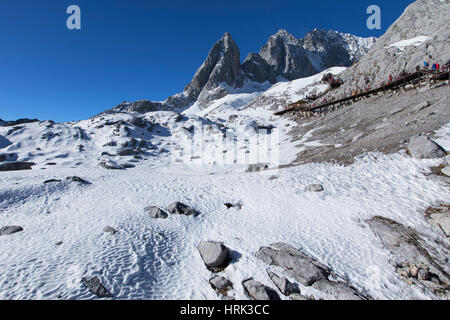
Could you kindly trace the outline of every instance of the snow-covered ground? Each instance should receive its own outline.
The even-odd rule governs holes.
[[[431,204],[437,201],[450,202],[449,189],[423,175],[430,166],[440,164],[439,160],[414,160],[403,154],[386,155],[368,154],[347,167],[330,164],[311,164],[285,169],[274,169],[280,164],[289,164],[302,149],[323,145],[312,138],[315,128],[294,144],[288,130],[296,123],[273,116],[273,109],[267,99],[281,99],[286,103],[294,102],[308,95],[326,90],[321,74],[312,77],[278,84],[264,91],[250,90],[234,92],[206,107],[195,106],[181,115],[171,111],[158,111],[144,114],[117,112],[103,114],[88,120],[70,123],[35,122],[14,127],[0,127],[0,154],[12,155],[6,161],[31,161],[37,164],[29,171],[0,172],[0,226],[21,225],[24,232],[0,237],[0,299],[88,299],[95,298],[81,283],[81,277],[98,276],[116,299],[219,299],[208,282],[212,275],[205,266],[196,248],[200,241],[221,241],[233,251],[234,262],[220,274],[234,282],[234,289],[228,293],[238,299],[246,299],[241,282],[250,277],[272,286],[264,264],[253,255],[261,247],[276,242],[286,242],[330,267],[351,285],[377,299],[422,299],[430,297],[416,287],[407,285],[389,263],[390,255],[364,221],[378,214],[412,227],[430,239],[437,239],[439,231],[426,221],[423,212]],[[152,219],[144,209],[149,204],[163,208],[176,201],[180,201],[200,211],[199,217],[171,215],[166,219]],[[272,169],[259,173],[245,173],[248,163],[268,162]],[[450,144],[449,125],[438,131],[438,142],[444,147]],[[102,161],[135,166],[124,170],[108,170],[98,165]],[[312,294],[317,298],[331,298],[309,287],[300,286],[304,295]],[[132,138],[140,150],[133,154],[117,155],[125,148],[130,148]],[[307,192],[308,184],[322,184],[325,190],[321,193]],[[64,180],[70,176],[78,176],[90,182],[86,185]],[[261,151],[269,150],[275,156],[263,162]],[[224,203],[242,203],[242,209],[225,207]],[[102,231],[108,225],[119,232],[114,235]],[[333,68],[326,71],[337,75],[346,68]],[[61,179],[61,182],[43,183],[50,179]]]
[[[391,218],[413,227],[433,239],[437,233],[425,220],[423,210],[434,201],[450,201],[448,189],[425,178],[423,170],[438,163],[434,160],[413,160],[406,156],[397,154],[392,156],[368,155],[349,167],[326,164],[311,164],[288,169],[244,175],[242,168],[210,168],[181,165],[155,167],[145,166],[125,171],[112,171],[89,168],[61,168],[1,173],[0,188],[0,212],[2,225],[21,225],[25,231],[0,238],[0,299],[77,299],[95,298],[79,281],[84,276],[97,275],[118,299],[214,299],[219,298],[208,282],[212,274],[205,267],[196,248],[199,242],[206,240],[221,241],[236,253],[237,260],[222,273],[236,285],[231,295],[245,299],[241,282],[248,277],[270,284],[264,265],[253,254],[262,246],[281,241],[301,249],[345,277],[351,284],[376,298],[384,299],[427,298],[424,294],[405,283],[388,262],[389,254],[363,221],[377,215]],[[201,212],[198,217],[173,215],[164,220],[153,220],[144,210],[144,206],[155,205],[163,208],[175,201],[182,201]],[[76,175],[90,181],[90,186],[67,182],[43,184],[44,179],[63,178]],[[308,193],[305,188],[311,183],[321,183],[326,190],[322,193]],[[225,202],[242,202],[242,210],[224,207]],[[119,230],[115,236],[102,231],[107,225]],[[322,297],[314,289],[301,287],[303,293]]]
[[[413,46],[419,46],[426,42],[431,40],[431,38],[427,36],[420,36],[413,38],[399,41],[392,44],[387,48],[391,48],[393,47],[397,48],[401,51],[403,51],[406,47]]]

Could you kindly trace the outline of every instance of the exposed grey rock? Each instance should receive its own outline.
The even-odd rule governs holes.
[[[286,278],[285,277],[281,277],[274,273],[268,270],[267,271],[270,278],[283,295],[288,296],[292,295],[293,294],[299,294],[301,293],[299,288],[297,287]]]
[[[135,102],[129,103],[125,102],[121,104],[114,108],[114,109],[119,111],[123,111],[127,110],[132,112],[145,113],[156,111],[157,111],[163,108],[162,104],[158,102],[154,102],[146,100],[140,100]]]
[[[232,123],[233,122],[238,118],[238,115],[234,114],[230,115],[228,118],[228,122]]]
[[[145,120],[141,117],[133,117],[130,122],[132,124],[138,127],[142,128],[146,127],[147,123],[146,120]]]
[[[20,226],[5,226],[0,228],[0,236],[6,235],[10,235],[15,233],[23,231],[23,228]]]
[[[437,229],[442,231],[446,237],[450,237],[450,204],[440,204],[436,207],[429,207],[425,212],[427,220],[433,225],[437,227]]]
[[[33,165],[36,163],[30,162],[16,161],[18,162],[8,162],[0,164],[0,171],[12,171],[27,170],[31,170]]]
[[[273,70],[271,75],[276,77],[281,76],[288,80],[292,80],[313,75],[330,67],[337,66],[350,66],[364,55],[375,42],[375,38],[370,38],[364,39],[347,34],[343,34],[335,31],[314,30],[310,32],[302,39],[296,38],[285,30],[280,30],[274,35],[270,37],[266,45],[263,46],[259,54]],[[256,57],[251,58],[257,62]]]
[[[89,182],[77,176],[70,176],[66,178],[67,181],[76,182],[82,184],[90,184]]]
[[[384,247],[391,252],[392,256],[390,263],[397,268],[397,271],[402,271],[399,269],[405,269],[406,271],[403,275],[408,278],[411,273],[407,270],[413,264],[424,269],[428,268],[432,274],[434,274],[445,282],[449,282],[449,267],[444,257],[447,255],[437,247],[431,248],[417,233],[414,229],[405,226],[397,222],[387,218],[378,216],[366,221],[369,226],[380,239]]]
[[[292,299],[290,300],[304,301],[308,301],[312,300],[311,298],[300,294],[293,294],[289,296]]]
[[[209,268],[224,268],[228,264],[229,256],[229,252],[228,248],[221,243],[217,242],[207,241],[201,241],[197,248],[205,264]]]
[[[445,157],[445,161],[446,165],[450,166],[450,155],[448,155]]]
[[[123,167],[112,161],[102,161],[98,164],[101,166],[106,169],[118,170],[122,170],[123,168]]]
[[[63,241],[59,241],[54,244],[57,246],[59,246],[63,244]]]
[[[209,280],[209,282],[213,288],[214,289],[219,293],[223,295],[227,295],[227,291],[231,289],[233,286],[232,282],[229,280],[223,277],[219,276],[215,276]]]
[[[9,161],[17,161],[18,157],[19,156],[15,153],[0,153],[0,162]],[[0,146],[1,148],[1,144]]]
[[[90,279],[83,277],[82,280],[83,284],[88,288],[90,292],[96,295],[101,298],[108,298],[113,296],[105,287],[100,281],[99,277],[94,277]]]
[[[308,286],[321,279],[326,279],[330,272],[329,268],[321,264],[310,257],[307,256],[291,246],[283,243],[276,243],[271,245],[271,247],[263,247],[256,253],[256,257],[265,263],[271,265],[279,266],[285,270],[287,275],[293,278],[303,285]]]
[[[168,212],[172,214],[178,214],[190,216],[191,215],[197,216],[200,213],[194,209],[180,202],[177,202],[170,204],[167,209]]]
[[[57,183],[62,182],[62,180],[56,179],[51,179],[44,181],[44,184],[53,183]]]
[[[447,166],[441,169],[441,173],[445,175],[450,177],[450,166],[447,165]]]
[[[427,159],[444,157],[446,154],[444,149],[436,143],[425,136],[416,136],[411,138],[408,147],[408,151],[410,155],[414,158],[421,159]]]
[[[136,153],[134,149],[130,148],[122,148],[124,149],[120,149],[117,151],[117,155],[122,156],[127,156],[134,155]]]
[[[258,54],[254,53],[250,53],[244,61],[242,65],[242,69],[244,73],[245,77],[253,81],[261,83],[267,81],[273,84],[277,82],[276,76],[272,66],[271,66]]]
[[[364,300],[367,298],[362,295],[352,288],[347,284],[343,282],[337,282],[331,281],[327,279],[321,279],[313,284],[312,287],[318,290],[331,296],[337,300]]]
[[[109,233],[115,235],[118,231],[115,229],[109,226],[107,226],[102,230],[106,233]]]
[[[214,44],[202,66],[198,69],[191,82],[185,87],[183,94],[188,97],[188,100],[193,101],[197,98],[201,101],[208,102],[208,96],[200,97],[203,90],[205,92],[218,88],[218,84],[225,83],[231,87],[235,88],[239,88],[243,86],[243,79],[240,67],[240,56],[239,49],[229,33],[225,33],[221,39]]]
[[[256,172],[262,171],[267,169],[269,168],[268,164],[262,163],[258,163],[260,164],[250,164],[246,170],[247,173]]]
[[[318,184],[311,184],[309,185],[308,185],[307,189],[309,190],[307,191],[314,192],[320,192],[324,191],[324,189],[322,185]]]
[[[161,218],[164,219],[168,217],[168,214],[161,209],[155,206],[149,206],[144,209],[144,210],[148,212],[151,217],[157,219],[157,218]]]
[[[250,279],[243,281],[243,285],[246,293],[247,293],[249,297],[255,300],[280,300],[280,298],[276,291],[269,287],[253,279]]]

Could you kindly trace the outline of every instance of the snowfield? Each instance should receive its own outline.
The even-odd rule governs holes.
[[[97,275],[117,299],[219,299],[207,281],[213,276],[205,267],[196,247],[201,240],[221,241],[233,251],[234,262],[222,274],[234,283],[234,289],[229,293],[239,299],[246,299],[241,282],[250,277],[270,285],[265,265],[253,255],[259,248],[280,241],[293,245],[327,265],[357,288],[377,299],[427,299],[426,295],[414,287],[407,285],[388,262],[389,253],[366,225],[365,220],[377,215],[394,219],[415,228],[433,240],[439,233],[425,221],[423,210],[436,201],[450,201],[448,188],[428,180],[423,174],[427,167],[438,164],[436,160],[415,160],[400,154],[384,156],[374,154],[365,156],[349,167],[326,164],[314,164],[279,170],[270,170],[264,173],[244,174],[242,168],[195,167],[181,164],[170,167],[140,167],[124,171],[114,171],[86,168],[62,168],[1,173],[0,188],[0,212],[2,225],[21,225],[25,231],[0,238],[0,299],[96,299],[80,282],[81,277]],[[198,217],[174,215],[162,220],[152,219],[144,210],[144,206],[155,205],[163,208],[175,201],[181,201],[201,212]],[[52,178],[61,179],[75,174],[92,183],[88,185],[69,182],[43,184],[44,180]],[[309,183],[321,183],[325,190],[322,194],[306,192]],[[301,286],[302,293],[320,298],[325,296],[312,288]],[[242,202],[242,210],[223,206],[227,202]],[[114,235],[103,232],[107,225],[119,231]]]

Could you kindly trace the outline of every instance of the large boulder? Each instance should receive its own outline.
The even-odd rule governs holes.
[[[366,298],[347,284],[343,282],[337,282],[331,281],[327,279],[321,279],[313,284],[312,287],[320,291],[329,295],[337,300],[362,300],[366,299]]]
[[[171,214],[177,214],[190,216],[189,215],[197,216],[199,213],[194,209],[180,202],[177,202],[170,204],[167,209]]]
[[[31,162],[27,162],[19,161],[17,162],[8,162],[1,164],[0,165],[0,171],[12,171],[27,170],[31,170],[33,165],[35,165],[35,163]]]
[[[230,256],[228,248],[221,243],[217,242],[208,241],[204,241],[199,244],[197,248],[205,264],[209,268],[225,268],[229,261]]]
[[[169,216],[168,215],[166,212],[159,208],[155,206],[146,206],[144,210],[148,212],[151,217],[156,219],[159,218],[165,219]]]
[[[444,149],[432,140],[425,136],[416,136],[411,138],[409,143],[407,149],[409,153],[413,158],[422,159],[429,159],[445,157],[446,153]]]
[[[268,270],[268,274],[270,278],[283,295],[288,296],[295,294],[299,294],[301,293],[299,289],[285,277],[281,277],[274,273]]]
[[[330,273],[330,269],[321,264],[310,257],[305,255],[291,246],[283,243],[271,244],[271,247],[263,247],[256,253],[256,257],[267,264],[277,266],[283,268],[288,275],[302,284],[306,286],[310,286],[315,282],[322,279],[326,279]]]
[[[90,279],[83,277],[82,280],[83,284],[88,288],[90,292],[96,295],[101,298],[108,298],[113,296],[105,287],[100,281],[99,277],[94,277]]]
[[[280,298],[276,291],[269,287],[253,279],[249,279],[247,280],[246,280],[242,283],[244,287],[245,291],[248,295],[251,298],[255,300],[280,300]]]
[[[15,233],[23,231],[23,228],[20,226],[5,226],[0,228],[0,236],[6,235],[10,235]]]

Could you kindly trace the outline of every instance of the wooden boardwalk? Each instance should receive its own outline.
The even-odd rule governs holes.
[[[282,115],[292,111],[300,110],[301,111],[314,111],[331,106],[344,103],[350,101],[355,101],[360,98],[368,96],[389,90],[395,89],[406,85],[427,76],[432,80],[449,80],[449,71],[438,73],[430,71],[425,70],[421,70],[416,72],[409,74],[401,78],[379,87],[375,89],[369,90],[361,93],[355,94],[339,99],[323,103],[316,106],[310,106],[306,100],[301,100],[295,103],[289,105],[286,109],[276,112],[275,115]]]

